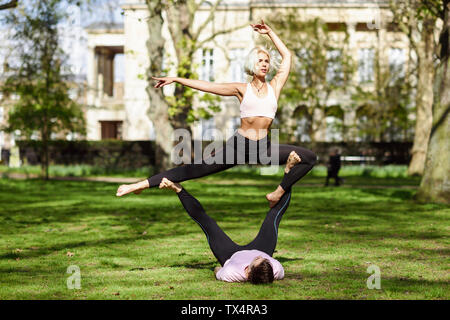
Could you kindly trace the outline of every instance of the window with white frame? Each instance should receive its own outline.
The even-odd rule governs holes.
[[[229,55],[230,59],[230,63],[231,81],[234,82],[246,82],[246,79],[244,71],[245,49],[241,48],[234,48],[236,49],[231,49]]]
[[[308,131],[310,124],[307,118],[306,117],[302,117],[302,118],[296,120],[297,126],[297,127],[294,132],[294,134],[298,141],[303,142],[310,142],[311,138]]]
[[[216,128],[214,118],[209,118],[211,119],[202,119],[201,122],[202,139],[205,140],[214,140],[214,132]]]
[[[114,59],[114,82],[124,82],[125,78],[125,55],[120,53],[121,54],[115,54]]]
[[[201,80],[210,81],[214,81],[214,53],[213,49],[202,49],[202,53],[200,71],[200,78]]]
[[[405,68],[404,66],[406,62],[405,51],[404,49],[400,48],[390,48],[389,51],[389,67],[392,79],[394,80],[405,76]]]
[[[230,129],[234,132],[239,129],[239,128],[241,124],[241,122],[240,117],[232,117],[230,120]]]
[[[327,61],[328,61],[327,65],[326,76],[327,82],[333,83],[334,84],[338,84],[342,82],[344,77],[343,73],[341,60],[340,60],[342,56],[342,50],[338,49],[334,49],[332,50],[328,50],[327,53]]]
[[[308,70],[307,70],[309,63],[310,59],[310,55],[307,49],[303,48],[302,49],[296,50],[295,53],[295,67],[297,71],[300,76],[300,81],[302,86],[306,86],[307,84],[307,78]]]
[[[358,50],[358,67],[359,81],[360,83],[364,83],[373,82],[374,80],[374,68],[375,50],[372,48],[363,48]]]
[[[326,122],[326,136],[325,138],[327,142],[329,142],[342,141],[343,137],[342,132],[342,125],[343,125],[342,121],[343,120],[333,116],[329,116],[325,118]]]

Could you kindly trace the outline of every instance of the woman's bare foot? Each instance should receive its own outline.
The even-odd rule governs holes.
[[[297,163],[301,162],[301,159],[299,155],[294,151],[292,151],[289,156],[287,161],[285,169],[285,173],[288,173],[292,167],[294,167]]]
[[[266,199],[270,202],[269,203],[270,208],[274,207],[278,202],[281,198],[285,192],[285,190],[280,186],[278,186],[276,190],[273,192],[266,195]],[[299,155],[294,151],[293,150],[290,154],[286,164],[285,170],[285,173],[288,173],[297,163],[301,162],[301,159]]]
[[[127,194],[132,192],[138,195],[139,194],[145,189],[149,187],[148,180],[143,180],[145,181],[141,181],[134,184],[126,184],[119,186],[118,191],[117,189],[116,196],[120,197]]]
[[[165,188],[171,189],[177,193],[181,192],[182,191],[182,187],[179,183],[175,183],[171,181],[166,178],[163,178],[159,186],[160,189]]]

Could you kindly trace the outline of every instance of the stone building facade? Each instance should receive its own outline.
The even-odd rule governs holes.
[[[147,27],[146,18],[149,14],[144,0],[125,0],[122,6],[124,19],[123,24],[108,25],[96,24],[89,26],[86,30],[88,35],[86,116],[88,140],[114,139],[133,140],[154,140],[156,133],[148,115],[150,104],[146,91],[148,84],[146,74],[149,62],[147,52],[146,41],[151,40]],[[404,35],[389,29],[389,23],[392,18],[386,1],[334,0],[223,0],[223,4],[217,8],[213,19],[201,36],[205,40],[211,33],[222,29],[254,22],[266,17],[275,12],[282,14],[288,10],[295,10],[299,18],[307,20],[319,17],[329,25],[344,25],[349,36],[350,51],[359,67],[352,81],[361,83],[369,89],[373,84],[370,80],[374,78],[375,50],[379,49],[379,62],[386,65],[393,62],[403,67],[408,62],[408,42]],[[255,44],[259,35],[248,26],[233,32],[219,35],[212,41],[206,43],[203,49],[198,51],[194,63],[200,66],[198,72],[200,79],[218,82],[244,82],[250,80],[243,74],[243,64],[246,54]],[[234,97],[222,97],[221,111],[215,114],[213,118],[192,124],[194,137],[213,138],[207,133],[212,129],[217,129],[223,132],[235,130],[240,124],[238,100]],[[343,95],[331,95],[326,103],[330,105],[337,105],[342,109],[343,117],[339,120],[350,126],[358,120],[355,109],[350,107],[350,97]],[[334,131],[327,125],[337,120],[330,118],[325,120],[325,125],[315,131],[314,141],[358,140],[357,133],[351,132],[346,136]],[[166,23],[163,27],[163,35],[166,40],[164,65],[169,66],[176,64],[174,49]],[[292,116],[295,108],[284,108],[286,125],[299,127],[295,133],[299,139],[307,141],[308,137],[302,131],[302,121]],[[211,8],[207,1],[196,13],[194,30],[206,19]],[[121,68],[124,75],[122,79],[116,79],[117,68]],[[168,96],[173,88],[168,86],[163,89]],[[169,68],[168,76],[175,75],[175,70]],[[0,116],[4,114],[4,110],[0,109]]]
[[[89,109],[87,113],[88,129],[88,139],[117,138],[127,140],[143,140],[154,139],[156,133],[148,116],[149,102],[145,89],[148,85],[145,75],[148,65],[146,42],[150,37],[145,19],[149,15],[144,0],[126,0],[122,7],[124,11],[124,24],[107,30],[97,26],[89,29],[88,82],[89,91],[88,96]],[[375,49],[379,48],[379,64],[395,64],[403,65],[407,63],[408,42],[404,35],[388,29],[391,14],[385,1],[339,0],[286,0],[274,1],[242,0],[227,0],[216,10],[214,18],[202,36],[207,37],[214,31],[256,21],[267,16],[276,11],[296,10],[299,17],[306,20],[319,17],[329,25],[344,25],[349,36],[350,54],[357,60],[358,70],[354,75],[353,81],[368,83],[363,85],[370,89],[374,75]],[[203,49],[198,52],[195,63],[199,65],[198,75],[204,80],[219,82],[248,81],[243,72],[243,62],[246,54],[254,45],[258,36],[249,26],[230,33],[217,36],[213,41],[206,43]],[[239,104],[236,98],[222,97],[221,110],[211,119],[193,123],[194,136],[208,135],[209,130],[214,128],[223,131],[236,129],[239,125]],[[349,96],[335,96],[331,95],[326,103],[330,105],[339,105],[344,115],[341,121],[350,126],[357,120],[355,108],[350,108]],[[334,119],[325,119],[325,125],[315,131],[314,141],[357,140],[355,131],[344,137],[338,132],[326,128]],[[124,53],[124,63],[125,75],[123,83],[115,83],[113,74],[114,56]],[[175,55],[167,24],[163,28],[163,35],[166,39],[166,64],[176,63],[171,60]],[[206,19],[210,9],[209,5],[204,5],[196,14],[194,30]],[[301,122],[288,115],[283,119],[289,119],[287,125],[299,125],[297,132],[302,137]],[[170,94],[170,88],[164,87],[165,93]],[[289,112],[294,112],[289,108],[283,108]],[[168,75],[174,75],[173,69]]]

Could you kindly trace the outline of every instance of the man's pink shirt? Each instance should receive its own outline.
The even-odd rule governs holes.
[[[227,260],[222,268],[218,271],[216,275],[216,279],[228,282],[244,282],[248,280],[245,273],[245,268],[250,265],[254,258],[260,256],[269,260],[272,266],[275,280],[280,280],[284,278],[284,270],[281,264],[276,260],[271,257],[267,254],[261,251],[257,250],[242,250],[235,253]]]

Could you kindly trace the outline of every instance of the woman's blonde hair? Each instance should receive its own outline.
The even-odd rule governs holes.
[[[274,76],[279,66],[279,54],[274,50],[267,49],[266,47],[259,45],[261,46],[257,46],[250,51],[246,57],[244,64],[244,71],[247,75],[252,76],[256,73],[255,65],[258,60],[258,53],[262,52],[268,55],[269,59],[269,71],[267,75],[270,78]]]

